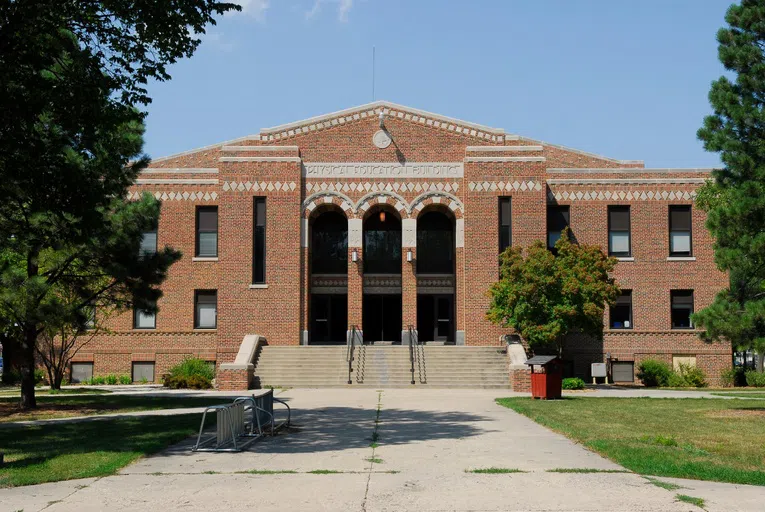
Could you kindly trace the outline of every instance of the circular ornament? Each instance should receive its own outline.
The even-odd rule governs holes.
[[[382,130],[378,130],[373,136],[372,140],[374,144],[377,148],[384,149],[388,147],[391,144],[392,140],[390,136],[386,131]]]

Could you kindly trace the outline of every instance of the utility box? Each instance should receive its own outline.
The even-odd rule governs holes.
[[[536,398],[545,400],[552,399],[560,399],[562,396],[562,383],[563,365],[561,360],[555,356],[534,356],[525,362],[531,369],[531,384],[532,398]]]
[[[595,384],[597,378],[604,378],[607,385],[608,383],[608,368],[606,363],[591,363],[591,373],[593,384]]]

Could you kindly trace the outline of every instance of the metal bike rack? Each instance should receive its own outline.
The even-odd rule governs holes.
[[[197,452],[237,452],[242,450],[261,435],[252,436],[252,432],[246,434],[244,417],[245,407],[243,402],[236,403],[208,406],[204,411],[196,443],[191,450]],[[216,425],[215,432],[207,435],[207,438],[203,440],[203,434],[207,412],[216,412]],[[239,438],[249,438],[242,442]]]

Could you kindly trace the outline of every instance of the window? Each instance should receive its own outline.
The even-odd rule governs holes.
[[[671,323],[672,329],[692,329],[691,315],[694,309],[693,290],[671,290]]]
[[[266,281],[266,199],[263,197],[254,197],[253,220],[253,284],[264,284]]]
[[[218,257],[218,210],[217,206],[204,206],[197,208],[196,223],[197,234],[196,241],[196,257]]]
[[[82,311],[85,317],[84,327],[89,330],[95,329],[96,325],[96,310],[95,306],[85,306]]]
[[[93,376],[93,362],[71,362],[71,376],[70,383],[77,383],[89,381]]]
[[[398,216],[384,210],[371,212],[364,222],[363,254],[364,272],[370,274],[400,274],[402,263],[402,239],[401,222]]]
[[[511,197],[499,197],[499,253],[504,252],[512,243],[511,216]]]
[[[328,211],[319,215],[314,221],[311,227],[311,272],[317,274],[347,274],[348,248],[348,222],[345,214],[335,211]]]
[[[156,314],[145,310],[135,309],[134,312],[134,329],[156,329]]]
[[[691,206],[669,206],[669,213],[670,247],[670,256],[692,256],[692,250],[691,215]]]
[[[616,302],[610,309],[610,329],[633,329],[632,314],[632,290],[622,290],[621,296],[617,297]]]
[[[439,211],[426,211],[417,218],[417,249],[416,270],[418,274],[453,274],[455,265],[454,225],[451,218]]]
[[[564,229],[570,227],[570,215],[569,206],[549,206],[547,210],[547,243],[549,249],[554,249],[555,244],[560,238]]]
[[[132,362],[132,380],[134,383],[147,382],[154,382],[155,366],[155,362]]]
[[[629,257],[631,253],[630,213],[630,206],[608,206],[608,213],[609,245],[609,255],[620,257]]]
[[[157,251],[157,231],[156,230],[152,231],[146,232],[143,233],[140,245],[139,254],[142,257],[150,256],[154,255]]]
[[[217,290],[197,290],[195,293],[195,319],[194,326],[198,329],[213,329],[217,328]]]

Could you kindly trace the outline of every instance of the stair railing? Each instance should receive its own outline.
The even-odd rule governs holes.
[[[409,347],[410,356],[411,376],[411,380],[410,384],[413,385],[415,384],[415,344],[416,342],[414,332],[414,326],[410,324],[408,325]]]
[[[419,384],[427,384],[427,377],[425,359],[425,349],[424,344],[419,343],[418,335],[418,331],[416,330],[414,331],[415,341],[415,356],[419,373]]]
[[[353,355],[355,346],[355,342],[357,335],[357,326],[353,325],[349,336],[347,340],[347,349],[346,358],[348,365],[348,377],[347,384],[352,384],[353,359]]]

